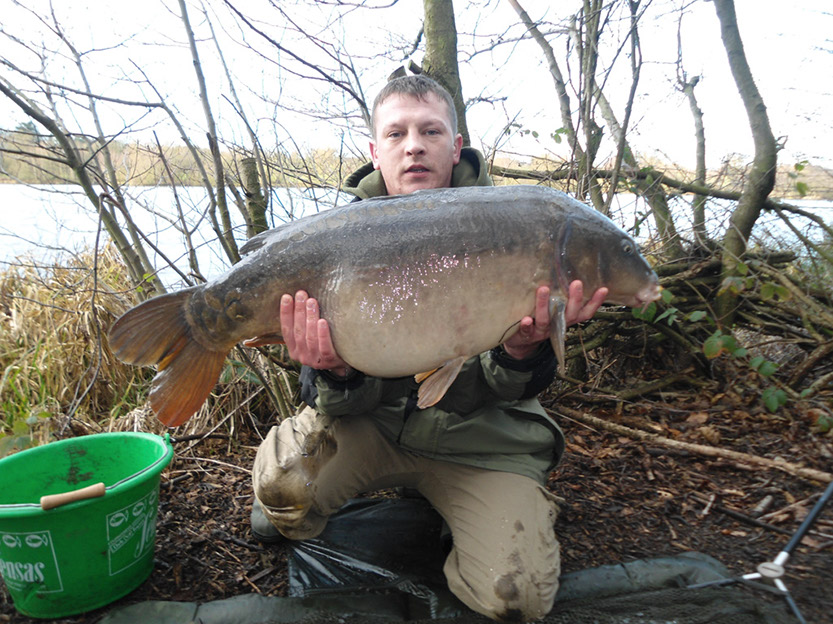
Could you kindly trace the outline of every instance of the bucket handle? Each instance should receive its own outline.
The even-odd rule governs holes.
[[[105,495],[105,485],[103,481],[74,491],[57,494],[41,496],[40,505],[43,510],[48,510],[73,502],[88,499],[100,497]]]

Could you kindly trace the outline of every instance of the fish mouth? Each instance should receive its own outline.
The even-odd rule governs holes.
[[[641,307],[642,311],[644,311],[650,303],[660,298],[663,288],[660,284],[655,282],[655,283],[650,284],[639,291],[635,295],[635,299],[637,303],[634,307]]]
[[[618,293],[611,293],[605,301],[608,303],[612,303],[633,308],[638,308],[644,311],[650,303],[660,298],[663,287],[656,283],[652,283],[645,286],[638,291],[632,294]]]

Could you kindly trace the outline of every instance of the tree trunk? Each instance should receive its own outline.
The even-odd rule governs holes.
[[[595,76],[598,63],[598,43],[600,36],[600,14],[602,6],[601,0],[584,0],[581,16],[583,28],[579,28],[577,20],[573,18],[571,30],[575,36],[576,48],[580,56],[581,80],[579,116],[580,114],[580,124],[584,127],[585,147],[584,156],[579,159],[579,179],[577,193],[579,198],[589,197],[597,210],[605,213],[605,204],[598,181],[594,173],[596,156],[602,140],[603,130],[595,121],[594,113],[595,105],[594,92]]]
[[[565,135],[573,153],[573,160],[580,163],[584,158],[584,151],[579,143],[577,133],[572,118],[572,106],[566,84],[552,48],[549,43],[517,0],[508,0],[516,12],[532,38],[540,47],[547,62],[550,73],[553,79],[559,104],[561,120]],[[580,170],[576,178],[580,177]]]
[[[698,104],[694,91],[695,87],[699,81],[699,76],[689,81],[682,81],[682,88],[690,107],[695,127],[696,152],[695,169],[695,183],[702,186],[706,185],[705,133],[703,119],[703,113]],[[697,245],[706,249],[708,245],[708,237],[705,225],[705,214],[706,196],[701,194],[695,194],[692,205],[693,231]]]
[[[463,97],[457,58],[457,33],[452,0],[424,0],[426,54],[423,63],[423,68],[426,73],[445,87],[450,93],[454,101],[458,119],[458,131],[462,136],[464,146],[471,145],[465,115],[465,102]]]
[[[736,292],[727,286],[733,278],[739,275],[738,267],[745,252],[749,236],[765,202],[774,186],[777,160],[777,145],[771,129],[763,100],[757,88],[747,61],[739,31],[733,0],[715,0],[715,7],[721,27],[721,34],[732,74],[746,110],[754,142],[755,154],[746,183],[723,240],[723,260],[722,273],[724,287],[717,297],[716,306],[719,319],[722,324],[728,326],[732,324],[735,314]]]
[[[105,138],[96,104],[96,100],[91,94],[88,98],[88,109],[96,127],[97,137],[97,145],[89,151],[94,154],[100,154],[104,162],[103,171],[99,172],[101,186],[109,185],[112,194],[120,206],[127,212],[127,203],[121,188],[110,153],[109,143]],[[143,275],[154,275],[156,271],[148,257],[140,235],[132,219],[126,219],[126,229],[130,236],[133,243],[133,249],[143,266]],[[70,50],[86,90],[89,94],[93,92],[82,63],[82,57],[66,37],[62,36],[64,42]],[[154,289],[159,292],[165,292],[164,286],[156,280]],[[94,158],[89,161],[89,167],[98,160]]]
[[[219,239],[229,260],[234,264],[240,260],[239,252],[234,237],[226,198],[223,165],[214,121],[210,107],[204,75],[202,71],[194,34],[188,16],[185,0],[179,0],[181,15],[187,34],[194,67],[200,91],[200,98],[203,108],[208,128],[207,137],[214,166],[215,189],[208,188],[211,205],[210,209],[213,219],[215,209],[219,209],[222,228],[219,233]]]
[[[638,194],[644,197],[651,209],[660,239],[663,244],[663,255],[671,259],[677,259],[685,256],[668,204],[665,190],[660,179],[653,177],[649,171],[645,177],[632,177],[631,180],[635,186]],[[639,171],[640,167],[626,138],[625,131],[620,125],[610,104],[603,92],[597,86],[595,96],[599,104],[602,115],[610,129],[614,138],[620,146],[621,160],[630,171]],[[618,171],[614,170],[612,177],[618,176]]]
[[[262,193],[259,179],[257,158],[252,157],[242,158],[241,165],[244,189],[246,196],[246,209],[248,214],[247,223],[247,237],[249,238],[268,229],[266,214],[267,202]]]

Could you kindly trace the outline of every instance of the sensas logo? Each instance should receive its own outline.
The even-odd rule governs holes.
[[[44,570],[46,565],[42,562],[26,563],[21,562],[5,561],[0,558],[0,573],[7,582],[14,581],[29,583],[44,583],[45,579]]]

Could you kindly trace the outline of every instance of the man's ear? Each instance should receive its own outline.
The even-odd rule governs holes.
[[[453,160],[454,164],[458,164],[460,160],[461,156],[461,151],[463,143],[463,139],[462,135],[458,133],[455,137],[454,142],[454,158]]]
[[[369,150],[374,168],[376,170],[380,169],[380,165],[375,143],[375,140],[369,140]]]

